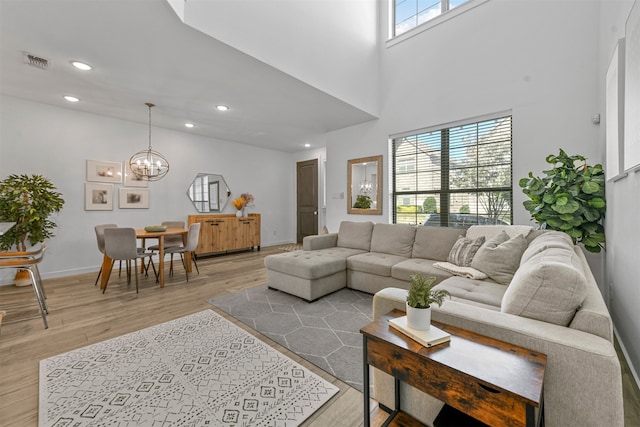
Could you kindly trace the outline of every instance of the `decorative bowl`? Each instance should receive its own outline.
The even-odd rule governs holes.
[[[166,231],[167,227],[168,226],[160,225],[149,225],[151,226],[147,226],[143,229],[148,232],[162,232]]]

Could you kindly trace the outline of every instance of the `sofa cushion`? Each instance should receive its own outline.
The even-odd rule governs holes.
[[[442,289],[447,290],[450,294],[452,299],[460,302],[473,304],[478,303],[485,305],[496,311],[500,310],[502,300],[507,288],[504,286],[488,280],[478,280],[470,279],[454,276],[443,281],[435,286],[434,289]]]
[[[527,242],[523,235],[517,235],[511,238],[505,231],[501,231],[500,233],[486,241],[478,250],[471,262],[471,267],[486,273],[490,278],[496,282],[507,286],[511,281],[515,272],[519,268],[521,256],[527,247]]]
[[[415,240],[411,257],[416,258],[421,258],[439,261],[447,261],[448,256],[453,246],[459,237],[461,229],[445,227],[421,226],[416,228]]]
[[[585,277],[580,269],[580,262],[574,251],[563,248],[550,248],[535,255],[519,267],[506,291],[501,306],[502,312],[535,319],[564,326],[568,326],[585,298],[587,291],[587,285]]]
[[[378,223],[374,225],[371,240],[371,252],[385,253],[405,257],[411,257],[416,229],[416,227],[409,225],[387,224]]]
[[[485,242],[485,238],[481,236],[473,240],[460,235],[454,244],[448,256],[447,261],[453,264],[470,268],[472,259],[478,250]]]
[[[526,262],[535,255],[544,251],[550,248],[564,248],[572,252],[573,252],[573,242],[571,238],[567,233],[552,230],[548,230],[541,234],[531,241],[522,256],[520,263],[522,264]]]
[[[341,271],[344,271],[346,267],[346,262],[345,258],[336,257],[321,253],[321,251],[293,251],[293,252],[271,255],[265,257],[265,265],[267,269],[272,270],[306,279],[316,279],[328,276]]]
[[[521,234],[526,238],[529,233],[533,230],[533,226],[523,225],[474,225],[468,228],[465,236],[472,239],[482,236],[484,236],[487,240],[495,236],[504,230],[508,234],[510,238],[515,236]]]
[[[391,267],[407,258],[384,253],[371,252],[365,253],[348,257],[346,266],[350,270],[364,272],[386,277],[391,277]]]
[[[436,277],[436,284],[452,276],[452,274],[446,271],[434,267],[434,263],[439,261],[430,260],[419,258],[410,258],[394,265],[391,270],[391,276],[396,279],[409,282],[410,276],[416,273],[422,273],[428,277]]]
[[[338,235],[337,246],[368,251],[370,250],[371,238],[373,227],[373,222],[359,222],[343,221],[340,225]]]

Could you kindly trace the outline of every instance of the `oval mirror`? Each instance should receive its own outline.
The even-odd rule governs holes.
[[[187,190],[187,194],[197,211],[201,213],[216,212],[221,212],[228,202],[231,192],[227,184],[222,175],[203,173],[198,173]]]

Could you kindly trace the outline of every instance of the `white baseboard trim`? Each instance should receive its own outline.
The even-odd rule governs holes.
[[[629,367],[638,388],[640,388],[640,377],[638,374],[638,372],[634,366],[630,361],[628,353],[614,325],[613,330],[619,344],[622,352]]]

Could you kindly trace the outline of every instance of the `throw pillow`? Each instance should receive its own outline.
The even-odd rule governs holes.
[[[502,232],[488,240],[483,246],[479,248],[471,263],[471,267],[486,273],[491,279],[500,284],[507,285],[511,282],[513,276],[520,264],[520,260],[527,247],[527,242],[523,235],[518,235],[511,238],[504,230]]]
[[[473,240],[460,235],[458,239],[454,244],[447,259],[448,262],[459,266],[467,267],[471,267],[471,262],[478,249],[485,243],[485,237],[481,236]]]
[[[534,256],[520,267],[515,274],[502,299],[501,311],[507,313],[539,320],[564,326],[568,326],[587,295],[587,281],[578,266],[580,262],[575,253],[560,248],[551,248]]]

